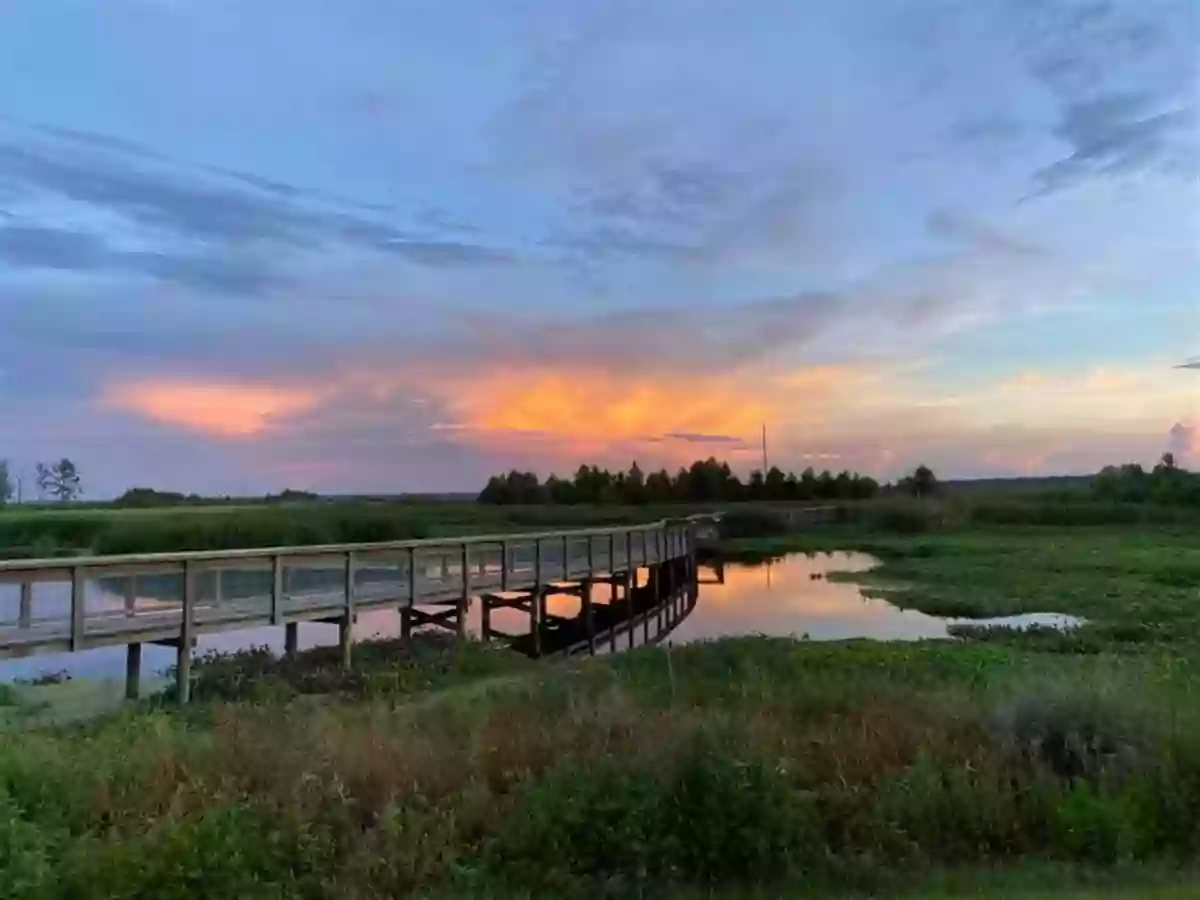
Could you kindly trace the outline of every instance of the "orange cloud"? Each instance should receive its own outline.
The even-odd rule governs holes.
[[[113,384],[107,387],[100,398],[103,407],[132,413],[154,421],[211,436],[225,438],[245,438],[260,435],[281,418],[310,410],[322,401],[323,393],[309,388],[238,382],[151,379]]]
[[[581,457],[668,435],[679,435],[682,442],[691,444],[686,455],[697,456],[696,446],[710,439],[752,437],[771,412],[770,404],[745,385],[724,377],[691,378],[667,375],[623,374],[580,368],[535,367],[486,371],[472,378],[440,379],[423,386],[445,408],[455,428],[443,425],[442,430],[453,431],[457,440],[501,449],[524,437],[539,439],[553,451]]]

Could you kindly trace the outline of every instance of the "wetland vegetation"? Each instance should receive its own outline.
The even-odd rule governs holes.
[[[1195,507],[1152,497],[1108,498],[1085,493],[892,497],[842,505],[837,522],[795,533],[771,509],[743,507],[726,519],[726,557],[762,559],[793,552],[859,549],[882,561],[876,570],[851,574],[900,606],[962,618],[1059,611],[1087,620],[1071,633],[959,630],[960,641],[829,643],[749,636],[633,651],[608,658],[533,663],[499,648],[432,640],[358,645],[354,672],[342,673],[334,649],[305,650],[293,661],[252,650],[198,661],[194,707],[180,712],[161,697],[94,722],[11,732],[0,747],[0,897],[738,897],[813,896],[1182,897],[1195,895],[1200,842],[1200,551],[1194,539]],[[656,507],[527,507],[534,515],[656,517]],[[490,506],[471,531],[502,523]],[[439,527],[472,527],[444,512]]]

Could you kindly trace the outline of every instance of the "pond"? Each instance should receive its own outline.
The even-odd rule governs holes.
[[[826,578],[833,572],[864,572],[878,565],[878,560],[862,553],[792,554],[775,561],[751,565],[726,565],[723,584],[703,584],[696,609],[672,632],[671,641],[679,643],[737,634],[807,637],[812,640],[840,640],[860,638],[892,640],[950,639],[949,626],[963,624],[1018,628],[1041,627],[1071,628],[1083,623],[1079,619],[1055,613],[1035,613],[1003,618],[971,620],[939,617],[898,607],[883,599],[866,596],[859,584]]]
[[[878,564],[874,558],[856,552],[809,555],[794,554],[770,563],[751,565],[730,564],[724,567],[724,583],[711,584],[715,571],[704,567],[698,602],[690,615],[669,635],[674,644],[744,633],[802,637],[814,640],[870,639],[885,640],[949,639],[949,626],[962,622],[1023,628],[1034,625],[1068,628],[1081,624],[1080,620],[1056,614],[1032,614],[1002,619],[974,620],[947,619],[899,608],[882,599],[867,597],[856,583],[827,579],[831,572],[863,572]],[[75,677],[124,678],[125,648],[107,647],[75,654],[54,654],[0,662],[0,681],[33,677],[41,673],[65,671]],[[211,650],[230,651],[253,646],[267,646],[282,653],[284,636],[282,627],[267,627],[200,637],[196,652]],[[354,627],[355,640],[399,636],[400,616],[394,609],[361,613]],[[300,649],[337,643],[337,625],[305,622],[299,626]],[[143,671],[148,676],[174,665],[173,649],[147,644],[143,649]],[[491,614],[494,627],[513,634],[528,631],[527,615],[513,610],[497,610]],[[551,613],[570,616],[578,613],[578,598],[552,595],[547,602]],[[481,630],[479,603],[473,603],[468,619],[468,632],[477,636]]]

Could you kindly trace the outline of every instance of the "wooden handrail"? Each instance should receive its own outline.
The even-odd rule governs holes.
[[[218,550],[182,551],[83,557],[65,557],[24,560],[0,560],[0,573],[46,570],[70,570],[77,567],[96,569],[114,566],[165,565],[189,562],[255,559],[268,560],[272,557],[337,555],[349,552],[377,552],[413,550],[446,546],[456,548],[464,545],[496,544],[562,538],[624,534],[704,521],[718,521],[721,513],[700,514],[682,518],[668,518],[643,524],[533,532],[517,532],[406,540],[402,541],[283,546]]]

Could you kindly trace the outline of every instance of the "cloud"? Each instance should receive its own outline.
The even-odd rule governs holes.
[[[1194,463],[1200,456],[1200,431],[1192,421],[1177,421],[1171,428],[1168,434],[1167,450],[1173,454],[1177,463],[1183,465]]]
[[[1066,107],[1055,134],[1072,148],[1070,155],[1035,172],[1035,180],[1044,192],[1066,188],[1089,176],[1121,174],[1145,170],[1160,170],[1175,174],[1194,176],[1200,162],[1196,139],[1198,120],[1193,102],[1162,108],[1154,98],[1136,94],[1116,94],[1072,103]]]
[[[33,226],[11,225],[0,229],[0,260],[11,266],[71,270],[101,269],[109,264],[110,252],[105,241],[98,236],[82,232]]]
[[[477,245],[443,241],[423,241],[397,238],[386,240],[378,248],[405,257],[411,261],[435,267],[488,266],[512,264],[518,260],[513,254]]]
[[[417,265],[441,268],[493,265],[513,260],[512,254],[495,248],[442,239],[435,231],[407,228],[350,210],[363,205],[270,179],[213,166],[188,166],[116,138],[55,128],[50,133],[66,141],[48,143],[14,137],[0,143],[0,183],[23,204],[28,217],[41,216],[48,202],[69,202],[90,210],[93,216],[119,217],[128,226],[163,241],[216,246],[226,250],[243,250],[248,247],[275,247],[294,253],[339,245],[400,256]],[[195,255],[176,265],[152,262],[150,268],[180,273],[193,283],[222,285],[232,276],[199,268],[202,256]],[[237,280],[248,285],[244,265]],[[163,255],[176,256],[174,248]]]
[[[110,384],[104,388],[99,399],[100,408],[135,414],[151,421],[216,438],[239,439],[261,436],[284,419],[317,407],[322,401],[322,392],[314,388],[223,381],[171,380],[148,380]]]
[[[735,444],[743,443],[743,438],[726,435],[714,434],[705,434],[690,432],[679,433],[677,432],[664,435],[667,439],[683,441],[690,443]]]
[[[0,261],[15,269],[42,269],[94,273],[120,273],[152,277],[201,289],[243,294],[253,294],[283,283],[283,277],[262,260],[237,252],[221,254],[196,254],[117,250],[102,236],[86,232],[36,226],[13,225],[0,228]]]

